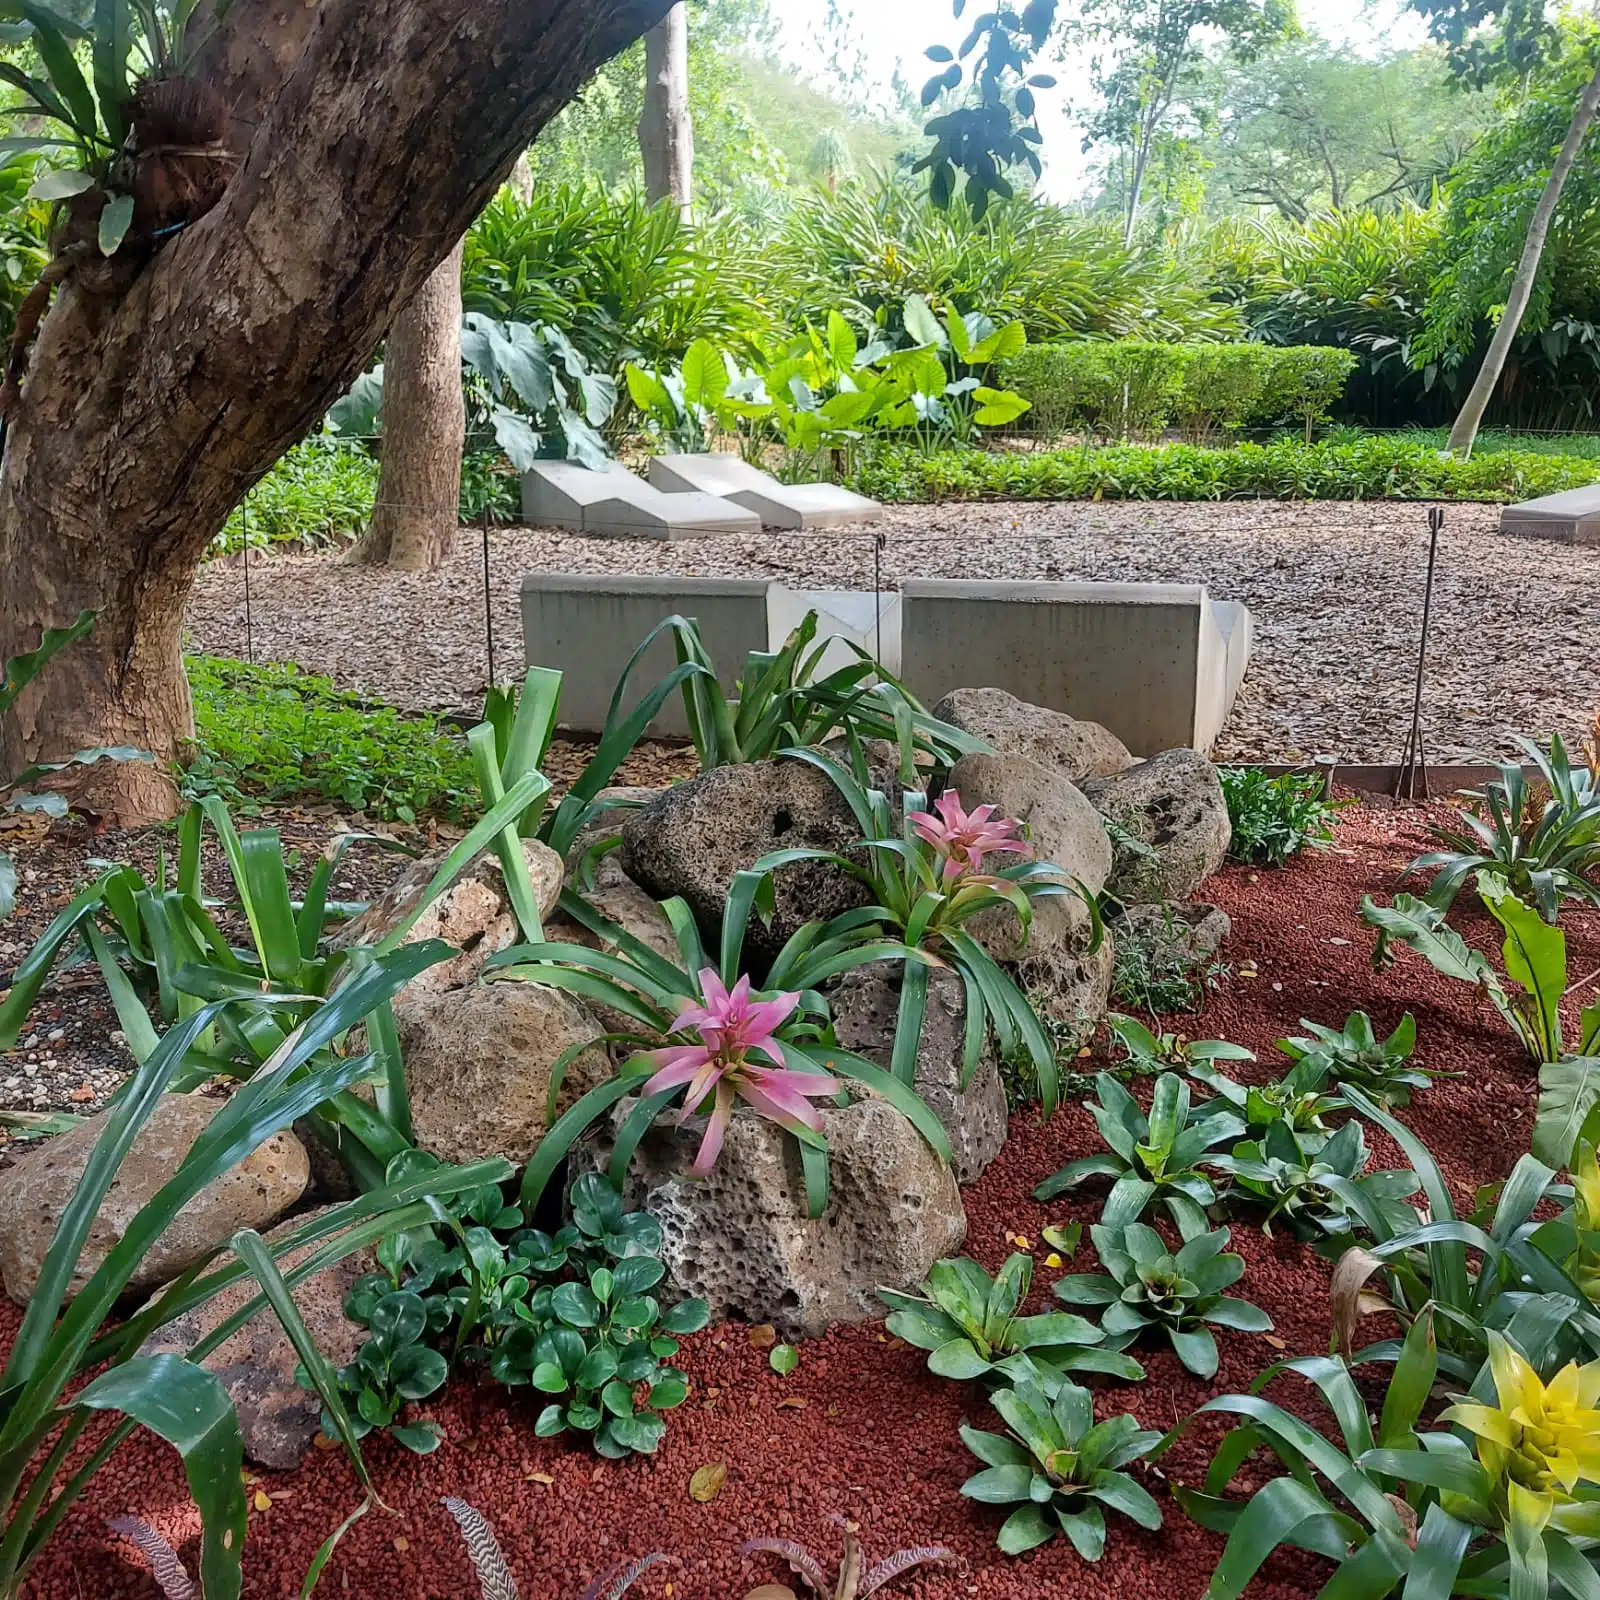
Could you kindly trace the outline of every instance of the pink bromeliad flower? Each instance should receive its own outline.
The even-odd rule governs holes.
[[[946,885],[961,876],[982,874],[984,858],[989,853],[1009,852],[1031,857],[1032,849],[1022,838],[1018,821],[1008,818],[994,818],[995,806],[985,804],[966,812],[956,791],[947,789],[935,804],[935,812],[913,812],[908,820],[919,836],[932,847],[942,862],[942,876]]]
[[[701,1043],[666,1047],[648,1055],[657,1070],[641,1089],[645,1097],[687,1084],[680,1124],[686,1123],[714,1093],[709,1122],[691,1172],[705,1177],[716,1163],[737,1098],[792,1132],[798,1125],[819,1133],[823,1126],[820,1112],[810,1102],[810,1097],[832,1097],[840,1087],[834,1079],[818,1072],[789,1070],[776,1032],[800,1004],[799,993],[781,993],[770,999],[752,999],[750,978],[741,977],[730,992],[709,966],[698,974],[704,1005],[687,1004],[673,1023],[673,1032],[692,1028],[699,1033]],[[752,1051],[759,1051],[767,1062],[749,1060]]]

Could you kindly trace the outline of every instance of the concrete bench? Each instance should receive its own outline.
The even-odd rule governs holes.
[[[792,589],[762,580],[536,574],[524,578],[521,596],[527,660],[563,671],[562,726],[591,733],[602,729],[615,685],[637,644],[666,617],[675,613],[697,619],[724,686],[731,690],[749,652],[776,649],[810,609],[819,612],[819,637],[837,641],[822,660],[825,672],[858,659],[845,640],[867,649],[928,705],[957,687],[1000,687],[1024,700],[1104,724],[1141,757],[1183,745],[1209,752],[1227,719],[1250,661],[1252,618],[1243,604],[1213,601],[1203,586],[907,580],[899,594],[841,593]],[[625,702],[630,705],[671,670],[677,659],[670,638],[656,640],[636,671]],[[680,697],[672,698],[651,726],[658,736],[688,734]]]
[[[767,526],[792,530],[811,530],[881,521],[884,514],[881,504],[837,485],[822,483],[788,485],[746,462],[731,451],[656,457],[650,462],[650,483],[670,494],[699,493],[717,495],[756,513]]]
[[[1251,617],[1243,605],[1213,602],[1203,585],[906,580],[902,585],[901,640],[902,677],[926,704],[959,687],[999,687],[1024,700],[1102,724],[1142,757],[1180,746],[1209,752],[1225,724],[1248,664],[1252,637]]]
[[[762,520],[756,513],[710,493],[668,494],[617,464],[595,471],[572,461],[538,462],[522,479],[523,520],[535,526],[550,526],[595,537],[632,537],[665,541],[725,534],[760,533]]]
[[[1600,545],[1600,484],[1543,497],[1502,509],[1500,531],[1511,536],[1538,538],[1582,545]]]

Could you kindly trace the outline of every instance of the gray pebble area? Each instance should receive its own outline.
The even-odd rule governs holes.
[[[1227,760],[1335,756],[1348,763],[1397,760],[1408,724],[1427,558],[1427,506],[1416,503],[1248,503],[1079,502],[924,505],[891,508],[878,561],[886,589],[905,576],[1206,583],[1217,598],[1244,601],[1256,618],[1256,656],[1217,754]],[[1438,762],[1514,753],[1517,732],[1581,738],[1600,708],[1599,551],[1500,536],[1497,506],[1451,505],[1441,543],[1425,709],[1426,750]],[[478,704],[486,674],[481,547],[476,532],[464,529],[452,560],[438,574],[409,575],[348,566],[329,556],[257,556],[250,575],[255,658],[289,660],[404,708],[457,710]],[[866,527],[830,533],[744,536],[666,544],[599,540],[519,527],[491,534],[493,624],[500,677],[522,668],[518,586],[527,571],[769,577],[799,588],[873,588],[875,531]],[[201,575],[189,608],[190,648],[243,657],[246,647],[243,573],[233,562],[213,564]]]

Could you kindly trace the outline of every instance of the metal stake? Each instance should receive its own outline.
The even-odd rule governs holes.
[[[490,509],[486,500],[482,510],[481,523],[485,633],[489,688],[493,688],[496,683],[495,658],[492,616],[492,595],[490,585]]]
[[[874,655],[879,667],[883,667],[881,630],[882,612],[882,556],[886,546],[886,534],[878,530],[874,535],[874,581],[875,603],[875,642]]]
[[[243,535],[243,566],[247,662],[254,665],[252,603],[250,573],[250,549],[248,519],[248,496],[241,506],[241,524]]]
[[[1416,800],[1429,798],[1429,779],[1422,735],[1422,704],[1439,536],[1445,521],[1445,512],[1441,506],[1429,510],[1430,545],[1411,725],[1402,754],[1395,790],[1395,798]]]

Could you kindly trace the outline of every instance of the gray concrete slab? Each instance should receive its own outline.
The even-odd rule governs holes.
[[[537,462],[522,478],[523,516],[529,524],[555,527],[596,537],[627,537],[668,540],[723,534],[760,532],[760,515],[710,493],[669,495],[616,463],[597,471],[570,461]]]
[[[1539,498],[1503,508],[1500,529],[1503,534],[1585,545],[1600,545],[1600,484]]]
[[[769,648],[768,583],[764,580],[580,575],[537,573],[526,576],[520,589],[527,662],[563,671],[558,719],[562,727],[587,733],[603,730],[617,683],[635,649],[658,624],[675,613],[699,620],[725,690],[732,690],[749,653]],[[656,639],[633,672],[624,703],[629,708],[672,670],[678,660],[670,636]],[[649,729],[658,736],[685,737],[689,732],[680,694],[673,694]]]
[[[756,513],[767,526],[792,530],[813,530],[881,521],[885,512],[879,503],[837,485],[822,483],[787,485],[728,451],[652,458],[649,471],[651,484],[670,494],[697,492],[719,495]]]

